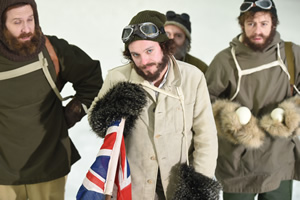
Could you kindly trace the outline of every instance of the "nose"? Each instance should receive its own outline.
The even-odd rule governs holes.
[[[141,55],[141,60],[140,60],[142,65],[145,65],[149,63],[149,59],[147,55],[143,55],[142,57]]]
[[[260,34],[261,32],[261,27],[257,25],[256,27],[255,25],[255,30],[254,30],[256,34]]]
[[[30,31],[30,26],[25,22],[23,23],[22,32],[26,33],[29,33]]]

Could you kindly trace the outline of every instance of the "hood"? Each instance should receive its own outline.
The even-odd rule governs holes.
[[[40,53],[41,51],[44,46],[45,42],[45,38],[43,34],[40,35],[40,37],[38,45],[36,50],[32,55],[26,56],[22,56],[17,53],[19,52],[15,52],[11,50],[7,47],[7,43],[4,37],[3,33],[5,26],[4,22],[1,20],[0,23],[0,29],[1,27],[0,36],[0,53],[5,57],[10,60],[15,61],[26,61],[31,59],[38,55],[39,51]],[[36,30],[40,30],[42,34],[42,32],[39,23],[38,13],[37,10],[37,6],[34,0],[0,0],[0,9],[1,19],[2,19],[4,14],[7,9],[8,8],[12,6],[17,4],[24,3],[31,5],[34,14],[35,26]]]

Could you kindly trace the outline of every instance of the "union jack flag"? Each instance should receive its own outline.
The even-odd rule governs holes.
[[[129,164],[127,159],[123,134],[125,119],[114,121],[108,129],[102,145],[99,151],[96,159],[87,173],[82,185],[79,190],[76,197],[77,200],[105,200],[106,195],[111,196],[114,190],[117,192],[116,197],[117,200],[131,200],[131,180]]]

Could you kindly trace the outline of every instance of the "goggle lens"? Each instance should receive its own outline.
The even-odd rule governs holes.
[[[133,29],[128,27],[126,27],[123,29],[122,38],[123,42],[125,39],[127,41],[133,32]]]
[[[152,38],[156,37],[159,33],[159,31],[157,27],[153,24],[144,24],[140,26],[140,29],[143,34],[148,37]]]
[[[132,25],[130,25],[124,28],[122,34],[122,39],[125,44],[133,35],[137,35],[142,38],[144,39],[151,38],[151,39],[156,37],[158,36],[160,32],[156,25],[152,23],[148,22],[144,23]]]
[[[253,7],[257,6],[261,8],[262,9],[271,9],[272,5],[272,2],[269,0],[259,0],[254,2],[245,2],[240,6],[240,10],[242,13],[247,11],[251,9]]]

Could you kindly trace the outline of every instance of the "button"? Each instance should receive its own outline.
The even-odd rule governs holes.
[[[151,156],[150,160],[151,159],[152,160],[156,160],[156,157],[155,156]]]
[[[154,182],[150,179],[148,180],[147,181],[148,184],[152,184]]]
[[[162,136],[158,134],[158,135],[155,136],[156,139],[157,137],[157,139],[161,137]]]

